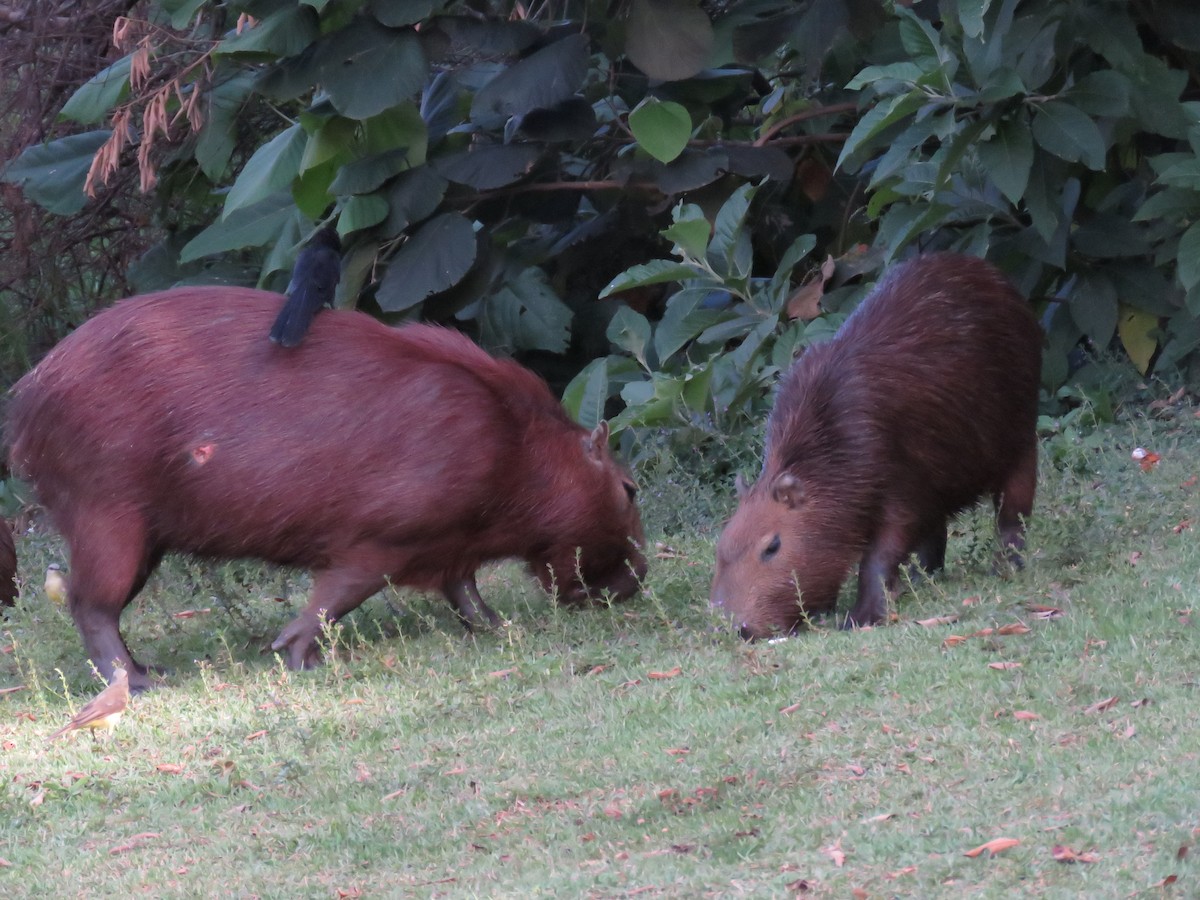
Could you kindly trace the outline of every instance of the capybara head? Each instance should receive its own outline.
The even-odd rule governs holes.
[[[837,528],[829,498],[808,489],[796,475],[788,472],[765,474],[751,487],[738,478],[739,505],[717,542],[715,572],[710,595],[712,605],[731,619],[745,639],[758,639],[794,631],[807,613],[831,611],[850,560],[838,541],[830,539]]]
[[[626,599],[639,592],[648,565],[642,550],[644,535],[636,502],[637,488],[629,474],[612,456],[608,449],[609,426],[603,421],[589,434],[581,433],[578,448],[584,459],[582,465],[559,468],[552,501],[563,506],[560,515],[551,518],[565,526],[549,545],[531,555],[530,569],[547,592],[568,604],[598,598],[606,593],[617,599]]]

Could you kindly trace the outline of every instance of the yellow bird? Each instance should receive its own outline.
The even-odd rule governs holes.
[[[127,706],[130,696],[127,671],[119,667],[114,670],[113,680],[104,690],[80,709],[69,723],[51,735],[48,741],[52,741],[67,732],[82,729],[90,729],[95,740],[96,730],[102,728],[111,733]]]
[[[47,568],[44,586],[45,593],[52,602],[58,605],[64,605],[67,600],[68,587],[66,579],[59,565],[54,563]]]

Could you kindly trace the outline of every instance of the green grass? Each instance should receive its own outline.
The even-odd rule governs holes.
[[[654,561],[644,598],[580,612],[557,609],[512,565],[487,571],[480,590],[512,623],[500,633],[465,639],[449,607],[436,598],[394,593],[374,598],[335,630],[327,666],[309,673],[290,673],[264,648],[304,600],[305,577],[244,564],[212,570],[173,560],[126,613],[124,629],[136,656],[175,669],[161,689],[137,698],[112,739],[95,743],[85,735],[47,745],[45,738],[97,689],[68,616],[40,595],[41,572],[64,552],[51,534],[22,537],[22,603],[0,629],[0,688],[23,687],[0,696],[0,892],[5,896],[101,895],[316,897],[353,896],[852,897],[1157,897],[1168,875],[1174,897],[1200,894],[1200,850],[1179,856],[1200,837],[1200,750],[1195,711],[1200,698],[1200,420],[1185,406],[1168,421],[1138,417],[1104,429],[1095,448],[1052,437],[1059,465],[1044,463],[1026,570],[1005,581],[988,573],[994,533],[985,509],[958,522],[945,575],[900,597],[896,624],[850,635],[818,626],[788,641],[747,645],[717,626],[706,607],[713,541],[733,500],[662,458],[641,473],[649,534],[677,551]],[[1028,633],[978,635],[944,648],[945,639],[1020,622]],[[997,837],[1021,842],[994,856],[963,853]],[[1129,455],[1140,444],[1162,456],[1156,468],[1144,473]],[[1054,861],[1055,844],[1095,855],[1091,864]],[[948,614],[958,621],[924,628],[918,621]],[[1038,605],[1062,610],[1054,619],[1034,616]]]

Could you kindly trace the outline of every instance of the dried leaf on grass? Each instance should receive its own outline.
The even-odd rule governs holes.
[[[1095,714],[1110,709],[1119,702],[1119,697],[1113,696],[1097,702],[1088,707],[1084,711],[1085,715]]]
[[[1020,844],[1020,840],[1009,838],[995,838],[975,848],[964,852],[965,856],[973,858],[978,857],[986,852],[992,855],[994,855],[1016,846]]]
[[[127,841],[114,847],[109,850],[110,855],[117,855],[135,849],[141,845],[160,836],[158,832],[145,832],[134,835]]]
[[[1052,858],[1057,861],[1071,864],[1076,863],[1093,863],[1097,861],[1098,857],[1093,851],[1081,852],[1077,852],[1066,846],[1055,844],[1052,849]]]
[[[993,662],[988,664],[988,667],[995,670],[1008,670],[1022,667],[1023,663],[1012,661],[1003,661],[1001,662]]]
[[[1013,712],[1014,718],[1027,721],[1040,719],[1039,715],[1033,712],[1024,710],[1017,710]]]
[[[839,846],[835,845],[823,849],[823,852],[830,857],[836,868],[842,868],[845,862],[846,855]]]
[[[682,672],[681,666],[677,666],[667,671],[650,671],[647,674],[650,679],[660,680],[673,678],[679,676]]]
[[[959,619],[958,614],[949,614],[916,621],[917,624],[923,627],[933,627],[946,624],[951,624]]]

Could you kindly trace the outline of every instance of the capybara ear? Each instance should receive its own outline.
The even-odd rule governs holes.
[[[779,475],[772,484],[771,493],[774,500],[783,504],[790,508],[794,508],[803,502],[805,494],[804,486],[796,476],[788,472],[784,472]]]
[[[744,478],[740,473],[736,476],[735,483],[735,488],[739,500],[744,499],[750,492],[752,485],[748,484]]]
[[[602,459],[608,443],[609,435],[609,427],[606,420],[601,420],[583,442],[585,453],[591,456],[598,461]]]

